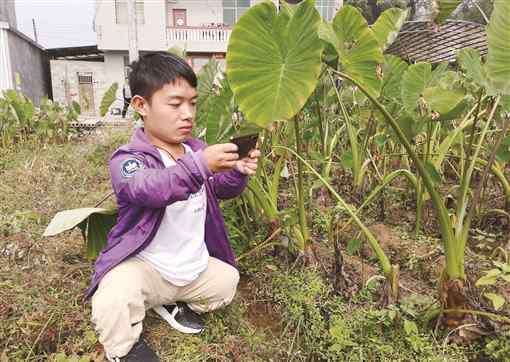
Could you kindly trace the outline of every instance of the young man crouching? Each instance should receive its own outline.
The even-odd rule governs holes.
[[[118,221],[108,236],[108,243],[97,259],[92,284],[87,294],[92,297],[92,319],[108,359],[112,361],[160,361],[156,355],[141,338],[142,324],[146,311],[152,308],[173,327],[184,333],[199,333],[204,327],[199,314],[217,309],[230,303],[234,297],[239,278],[218,200],[239,196],[247,184],[248,176],[255,173],[260,152],[252,149],[248,157],[239,160],[236,145],[229,143],[209,146],[192,137],[197,97],[197,79],[192,69],[183,59],[163,51],[143,56],[131,65],[129,81],[134,109],[143,117],[144,127],[135,131],[129,144],[122,146],[113,153],[109,166],[112,182],[119,209]]]

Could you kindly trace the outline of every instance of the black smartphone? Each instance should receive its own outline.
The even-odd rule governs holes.
[[[258,138],[258,134],[248,134],[250,135],[246,135],[234,138],[232,137],[229,142],[236,144],[238,147],[238,151],[239,157],[240,159],[248,156],[248,154],[251,150],[256,148],[256,146]]]

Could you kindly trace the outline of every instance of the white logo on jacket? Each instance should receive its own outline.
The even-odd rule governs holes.
[[[139,170],[144,168],[144,167],[143,163],[139,160],[135,158],[130,158],[125,160],[124,160],[122,164],[121,165],[121,173],[123,177],[131,177]]]

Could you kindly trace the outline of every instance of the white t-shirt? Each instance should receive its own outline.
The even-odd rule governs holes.
[[[205,225],[207,201],[205,185],[196,193],[191,194],[187,200],[175,202],[167,206],[159,229],[150,244],[136,256],[153,266],[164,278],[173,284],[179,286],[187,285],[197,278],[207,267],[209,255],[205,242]],[[167,168],[176,164],[164,151],[158,149],[164,163]],[[186,153],[194,152],[188,146],[184,145]]]

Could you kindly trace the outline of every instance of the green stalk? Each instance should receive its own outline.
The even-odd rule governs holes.
[[[495,160],[495,164],[491,165],[491,170],[494,175],[499,181],[505,195],[506,202],[510,204],[510,184],[507,179],[500,165]],[[488,163],[484,160],[478,158],[477,162],[483,164],[481,165],[485,165]]]
[[[392,267],[389,260],[380,246],[378,241],[368,228],[364,225],[357,215],[355,211],[349,206],[329,183],[305,160],[298,154],[295,151],[284,146],[276,146],[274,147],[284,149],[290,152],[317,177],[322,183],[331,193],[354,221],[365,235],[370,245],[374,251],[382,268],[385,277],[390,277],[392,273]]]
[[[457,220],[455,227],[455,235],[457,239],[462,240],[462,236],[464,233],[464,221],[466,216],[469,188],[472,176],[478,156],[481,150],[483,142],[495,113],[500,97],[498,96],[494,103],[490,114],[481,133],[477,144],[473,154],[470,158],[466,171],[461,181],[461,187],[459,204],[456,212]],[[468,152],[468,157],[470,156]]]
[[[454,258],[456,252],[454,235],[447,210],[443,203],[439,194],[435,188],[432,180],[423,163],[414,151],[412,146],[395,119],[389,113],[383,105],[373,96],[359,82],[348,75],[337,71],[333,71],[341,77],[348,80],[356,85],[368,97],[384,116],[387,122],[392,128],[409,155],[414,162],[418,172],[423,179],[424,185],[431,196],[431,200],[437,212],[442,238],[445,248],[446,259]],[[446,265],[449,278],[463,278],[463,266],[459,268]]]
[[[467,164],[469,164],[470,157],[471,157],[474,140],[474,135],[478,119],[479,119],[480,113],[480,109],[483,98],[483,87],[480,91],[478,99],[477,104],[476,103],[477,109],[475,114],[475,118],[471,131],[468,149],[466,151],[467,160]]]
[[[317,98],[316,98],[315,102],[316,106],[316,110],[319,121],[319,130],[321,141],[321,152],[324,158],[326,155],[326,143],[324,131],[324,127],[323,122],[321,109],[320,104]]]
[[[331,73],[329,75],[332,82],[334,86],[335,91],[342,113],[347,128],[347,132],[349,139],[352,154],[353,162],[353,166],[352,170],[353,172],[354,184],[359,187],[361,186],[363,180],[362,176],[361,163],[356,133],[349,116],[346,110],[342,100]]]
[[[417,239],[421,230],[421,223],[423,208],[424,195],[422,182],[420,178],[418,178],[417,199],[416,221],[415,228],[415,236]],[[430,157],[431,145],[432,139],[433,141],[432,120],[428,118],[427,127],[427,135],[426,140],[425,151],[423,155],[423,163],[426,165]],[[436,132],[433,133],[436,134]]]
[[[306,214],[304,202],[304,196],[303,175],[302,164],[301,159],[298,159],[297,167],[298,169],[297,194],[300,225],[300,230],[302,235],[305,242],[305,249],[309,239],[309,234],[307,226]],[[299,125],[299,121],[296,116],[294,119],[294,126],[296,142],[296,150],[299,155],[302,151],[301,137]]]
[[[278,219],[278,213],[275,205],[272,204],[270,197],[260,184],[256,178],[251,178],[247,186],[248,190],[250,190],[255,198],[259,203],[265,214],[271,223]]]
[[[421,179],[418,175],[417,179],[416,198],[416,212],[415,233],[415,238],[418,238],[421,228],[422,211],[423,197],[423,188]]]
[[[443,141],[439,146],[436,155],[432,161],[437,170],[440,168],[443,160],[444,160],[446,154],[450,148],[457,137],[461,134],[464,129],[473,123],[471,117],[477,106],[476,104],[468,113],[460,123]]]
[[[285,161],[286,155],[282,155],[278,160],[276,163],[274,168],[272,177],[270,179],[269,194],[273,205],[277,205],[278,197],[278,193],[281,176],[280,176],[284,166],[285,166]]]
[[[400,176],[405,176],[409,182],[414,188],[416,190],[418,186],[416,177],[409,170],[403,169],[399,169],[392,172],[383,178],[381,184],[376,187],[370,194],[358,209],[355,210],[355,214],[358,215],[364,208],[368,206],[379,192],[383,192],[386,186],[392,182],[396,178]],[[344,224],[342,229],[345,229],[354,220],[351,218]]]
[[[464,251],[470,226],[474,215],[474,211],[480,198],[481,188],[485,182],[489,171],[495,160],[497,150],[508,128],[508,123],[507,121],[493,149],[489,160],[486,165],[486,168],[483,174],[481,183],[477,190],[475,190],[475,194],[473,198],[471,207],[465,221],[462,226],[461,232],[459,237],[460,250],[462,250],[461,261],[463,265]],[[493,107],[489,116],[486,122],[485,128],[480,137],[480,139],[474,154],[472,163],[466,176],[470,178],[466,183],[469,184],[478,155],[486,133],[494,115],[498,104],[500,100],[500,96],[498,96],[491,107]],[[463,210],[463,218],[466,211],[466,207]],[[460,227],[460,224],[456,225]]]

